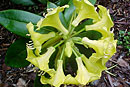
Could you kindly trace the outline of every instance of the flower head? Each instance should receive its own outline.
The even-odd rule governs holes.
[[[101,76],[102,71],[107,69],[105,65],[105,64],[111,57],[116,51],[116,40],[114,40],[114,35],[112,31],[110,31],[110,29],[113,25],[113,23],[110,17],[109,12],[105,7],[99,5],[99,12],[97,12],[94,6],[88,1],[90,0],[73,0],[73,4],[71,0],[71,5],[69,9],[68,9],[63,12],[64,9],[68,7],[68,5],[62,6],[63,7],[58,6],[57,8],[51,8],[49,12],[46,14],[45,18],[42,18],[37,24],[37,29],[34,29],[34,25],[31,23],[27,24],[27,28],[31,36],[31,39],[34,43],[30,45],[34,48],[33,49],[29,48],[27,48],[27,60],[44,72],[45,73],[41,75],[41,83],[44,84],[49,84],[56,87],[60,87],[61,84],[66,84],[85,85],[92,81],[99,79]],[[102,38],[94,40],[90,39],[90,34],[85,36],[86,32],[87,31],[95,31],[102,34]],[[71,68],[75,68],[74,70],[75,72],[77,68],[77,73],[74,73],[75,76],[73,76],[68,72],[66,72],[66,65],[70,67]],[[95,52],[91,51],[92,55],[83,54],[84,52],[84,48],[86,51],[86,48],[92,48]],[[67,21],[69,23],[68,28],[68,29],[64,27],[66,23],[65,23],[68,18],[66,18],[68,14],[69,14],[70,21]],[[40,30],[44,29],[52,32],[47,33],[39,33],[39,28]],[[94,20],[92,24],[87,25],[88,21],[82,21],[87,19],[90,20],[90,19]],[[72,7],[73,8],[74,12],[71,11],[70,13],[66,14]],[[47,47],[47,51],[45,53],[44,51]],[[54,30],[55,29],[59,30],[58,32]],[[63,68],[63,61],[64,63],[64,71]],[[59,13],[62,13],[63,15],[59,15]],[[87,52],[90,50],[92,49],[87,49]],[[48,75],[51,77],[46,77],[46,75]],[[62,16],[62,19],[58,18]],[[53,29],[49,30],[49,28],[53,28]],[[65,13],[65,17],[64,19],[64,14]],[[72,70],[71,74],[74,71]],[[76,56],[75,60],[74,56]],[[75,9],[76,6],[76,11]],[[48,26],[50,27],[45,27]]]

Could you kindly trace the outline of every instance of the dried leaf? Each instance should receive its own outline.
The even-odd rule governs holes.
[[[128,67],[129,65],[126,61],[121,58],[120,57],[117,61],[118,64],[123,67]]]
[[[17,87],[26,87],[26,83],[25,80],[24,80],[21,78],[20,77],[17,83]]]

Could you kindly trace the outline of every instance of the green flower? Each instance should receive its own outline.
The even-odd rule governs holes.
[[[35,31],[34,26],[32,23],[27,24],[27,28],[31,36],[31,40],[34,42],[30,44],[28,44],[27,53],[27,60],[44,72],[45,73],[41,75],[41,83],[44,84],[49,84],[56,87],[60,87],[61,84],[70,84],[81,85],[85,85],[95,80],[100,79],[102,71],[107,69],[106,65],[105,64],[112,56],[116,51],[116,45],[117,41],[115,40],[114,39],[114,35],[112,31],[110,31],[110,29],[113,25],[113,23],[110,17],[109,12],[105,7],[99,5],[99,12],[96,11],[94,5],[93,5],[87,0],[73,0],[73,4],[75,5],[76,9],[73,13],[70,21],[67,30],[64,26],[64,22],[62,25],[61,21],[62,19],[59,18],[59,13],[64,13],[63,11],[68,5],[63,6],[52,9],[52,7],[50,10],[45,17],[40,20],[37,24],[37,28]],[[68,66],[72,66],[74,60],[73,57],[77,57],[74,59],[76,59],[77,67],[73,68],[77,69],[77,73],[74,73],[75,76],[73,76],[66,71],[67,70],[66,65]],[[54,32],[50,32],[46,34],[43,34],[36,32],[40,29],[45,29],[44,26],[50,26],[56,28],[60,32],[56,32],[52,30]],[[88,35],[85,36],[86,32],[87,31],[97,32],[102,34],[102,37],[95,40],[90,39],[90,34],[87,32]],[[86,50],[86,48],[91,48],[96,51],[94,52],[87,59],[87,53],[83,54],[84,49]],[[93,19],[93,23],[89,25],[85,25],[87,21],[86,20],[84,24],[83,21],[87,19]],[[51,77],[45,77],[47,73]],[[47,50],[44,54],[44,49],[46,49],[47,47]],[[64,63],[64,71],[63,68],[63,61]],[[64,20],[65,22],[66,20],[66,15]],[[69,9],[68,9],[64,12],[67,12]],[[73,9],[71,7],[70,5],[70,9]],[[48,27],[48,31],[49,29],[51,27]]]
[[[102,64],[105,64],[108,60],[116,51],[116,45],[117,41],[112,39],[110,38],[112,37],[105,38],[107,39],[99,40],[91,40],[86,37],[85,36],[82,40],[83,43],[87,45],[91,48],[93,48],[96,52],[95,54],[94,52],[90,58],[90,62],[91,61],[95,62],[102,58]]]
[[[107,11],[108,10],[104,7],[99,5],[100,6],[98,6],[100,10],[99,9],[99,13],[101,20],[91,25],[87,25],[85,26],[86,30],[86,31],[93,30],[99,31],[103,36],[103,38],[105,38],[111,36],[112,33],[110,32],[110,28],[113,27],[114,24],[113,23],[109,14],[109,10]]]
[[[49,59],[55,50],[55,48],[51,47],[50,46],[47,50],[47,52],[39,56],[38,57],[34,55],[33,50],[29,48],[27,48],[27,51],[28,55],[26,59],[27,60],[40,69],[45,71],[49,69],[48,62],[49,64]]]
[[[44,76],[41,76],[41,83],[44,84],[50,84],[56,87],[60,87],[60,85],[64,83],[65,77],[63,70],[62,66],[63,68],[63,60],[58,60],[57,69],[57,71],[56,71],[54,76],[53,76],[49,79]]]
[[[100,64],[101,63],[101,60],[99,60],[97,62],[94,63],[90,61],[90,59],[86,58],[86,56],[84,55],[81,56],[82,60],[85,65],[85,66],[89,73],[89,72],[94,75],[90,78],[91,79],[90,82],[91,82],[92,79],[94,79],[93,81],[99,79],[101,77],[101,73],[103,70],[106,70],[107,68],[101,64]],[[91,79],[91,78],[93,78]]]
[[[79,83],[85,85],[89,82],[90,76],[90,75],[85,66],[84,66],[82,61],[80,57],[78,58],[76,58],[77,63],[78,67],[77,74],[75,78]]]
[[[51,26],[54,27],[60,31],[65,35],[69,34],[68,33],[68,30],[63,26],[59,18],[59,13],[63,11],[64,9],[65,8],[69,6],[67,5],[64,6],[55,8],[53,9],[55,10],[48,12],[48,14],[44,17],[46,18],[41,19],[37,24],[39,30],[41,27],[47,26]]]
[[[27,28],[31,36],[32,42],[33,40],[34,48],[36,48],[35,52],[37,56],[38,54],[39,56],[39,54],[41,51],[41,47],[43,43],[51,38],[55,37],[55,32],[51,32],[47,34],[41,34],[37,32],[34,31],[34,27],[32,23],[28,23],[27,26]]]
[[[83,20],[88,18],[93,19],[96,21],[99,21],[100,19],[100,18],[93,5],[87,0],[73,0],[74,4],[76,7],[76,11],[78,12],[78,16],[76,18],[73,22],[72,24],[75,26],[76,26]]]

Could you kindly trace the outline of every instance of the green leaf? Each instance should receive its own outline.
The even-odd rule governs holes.
[[[14,3],[17,4],[26,5],[26,6],[30,5],[34,5],[35,3],[31,0],[10,0]]]
[[[40,79],[42,77],[38,76],[38,75],[37,73],[34,83],[34,87],[51,87],[51,86],[47,84],[48,85],[45,85],[41,84]]]
[[[89,25],[93,24],[93,20],[91,19],[87,19],[89,20],[84,20],[86,21],[82,22],[82,24],[78,25],[75,29],[75,31],[78,31],[84,28],[86,26],[84,25]]]
[[[57,6],[57,5],[53,3],[48,1],[47,4],[47,8],[56,8]]]
[[[65,27],[67,28],[67,24],[64,16],[62,12],[59,13],[59,17],[61,21],[61,22],[64,26]],[[51,2],[47,2],[47,8],[56,8],[57,6],[57,5]]]
[[[55,52],[54,52],[50,58],[50,59],[49,62],[50,60],[49,64],[49,68],[55,68],[55,60],[59,50],[58,47]]]
[[[13,67],[19,67],[17,68],[28,66],[30,63],[27,61],[26,60],[27,55],[26,48],[26,44],[28,41],[28,39],[22,38],[18,40],[17,40],[8,48],[7,53],[5,57],[5,61],[6,65]]]
[[[130,35],[130,32],[128,32],[128,35]]]
[[[69,25],[70,21],[72,17],[72,13],[73,14],[75,10],[75,6],[73,4],[73,0],[70,0],[68,4],[69,6],[69,8],[65,9],[64,16],[66,20],[66,21],[68,24],[66,25]]]
[[[26,25],[27,23],[32,22],[35,26],[39,20],[40,20],[41,16],[35,15],[35,14],[24,11],[18,10],[6,10],[4,11],[0,11],[0,24],[2,25],[11,32],[12,32],[18,35],[25,37],[27,37],[26,34],[28,34],[28,29],[27,31]]]
[[[59,17],[61,21],[61,22],[66,29],[67,27],[67,23],[65,18],[62,12],[59,13]]]
[[[43,87],[43,86],[40,81],[40,75],[39,77],[37,73],[34,83],[34,87]]]
[[[59,0],[58,5],[62,6],[68,3],[70,0]]]
[[[91,56],[94,51],[93,49],[84,47],[83,45],[76,44],[76,46],[79,50],[80,53],[83,54],[88,58]]]
[[[88,31],[86,31],[81,33],[78,35],[77,36],[84,38],[82,37],[87,37],[92,40],[97,40],[101,38],[102,36],[102,34],[100,32],[92,30]]]
[[[117,44],[120,45],[124,44],[123,43],[123,42],[118,40]]]
[[[47,0],[37,0],[43,4],[47,4]]]
[[[119,32],[120,35],[124,35],[125,33],[125,31],[121,30]]]
[[[34,31],[42,34],[48,34],[50,32],[55,32],[59,31],[55,28],[50,26],[44,26],[46,27],[42,27],[40,30],[36,30]]]
[[[95,4],[97,0],[88,0],[94,5]]]

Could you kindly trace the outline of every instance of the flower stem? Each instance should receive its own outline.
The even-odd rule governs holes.
[[[61,53],[60,60],[62,60],[64,53],[65,47],[64,45]]]
[[[74,11],[70,20],[69,29],[68,28],[69,32],[70,32],[72,28],[70,27],[72,27],[72,23],[76,16],[76,11]]]
[[[65,41],[63,40],[61,41],[57,44],[53,47],[55,48],[58,47],[60,45]]]
[[[79,31],[73,34],[72,37],[84,31],[86,29],[84,28]]]
[[[74,44],[73,48],[74,50],[78,56],[78,57],[82,55],[81,54],[78,50],[78,49]]]
[[[74,49],[72,49],[73,52],[76,57],[79,57],[77,53],[76,53]]]

